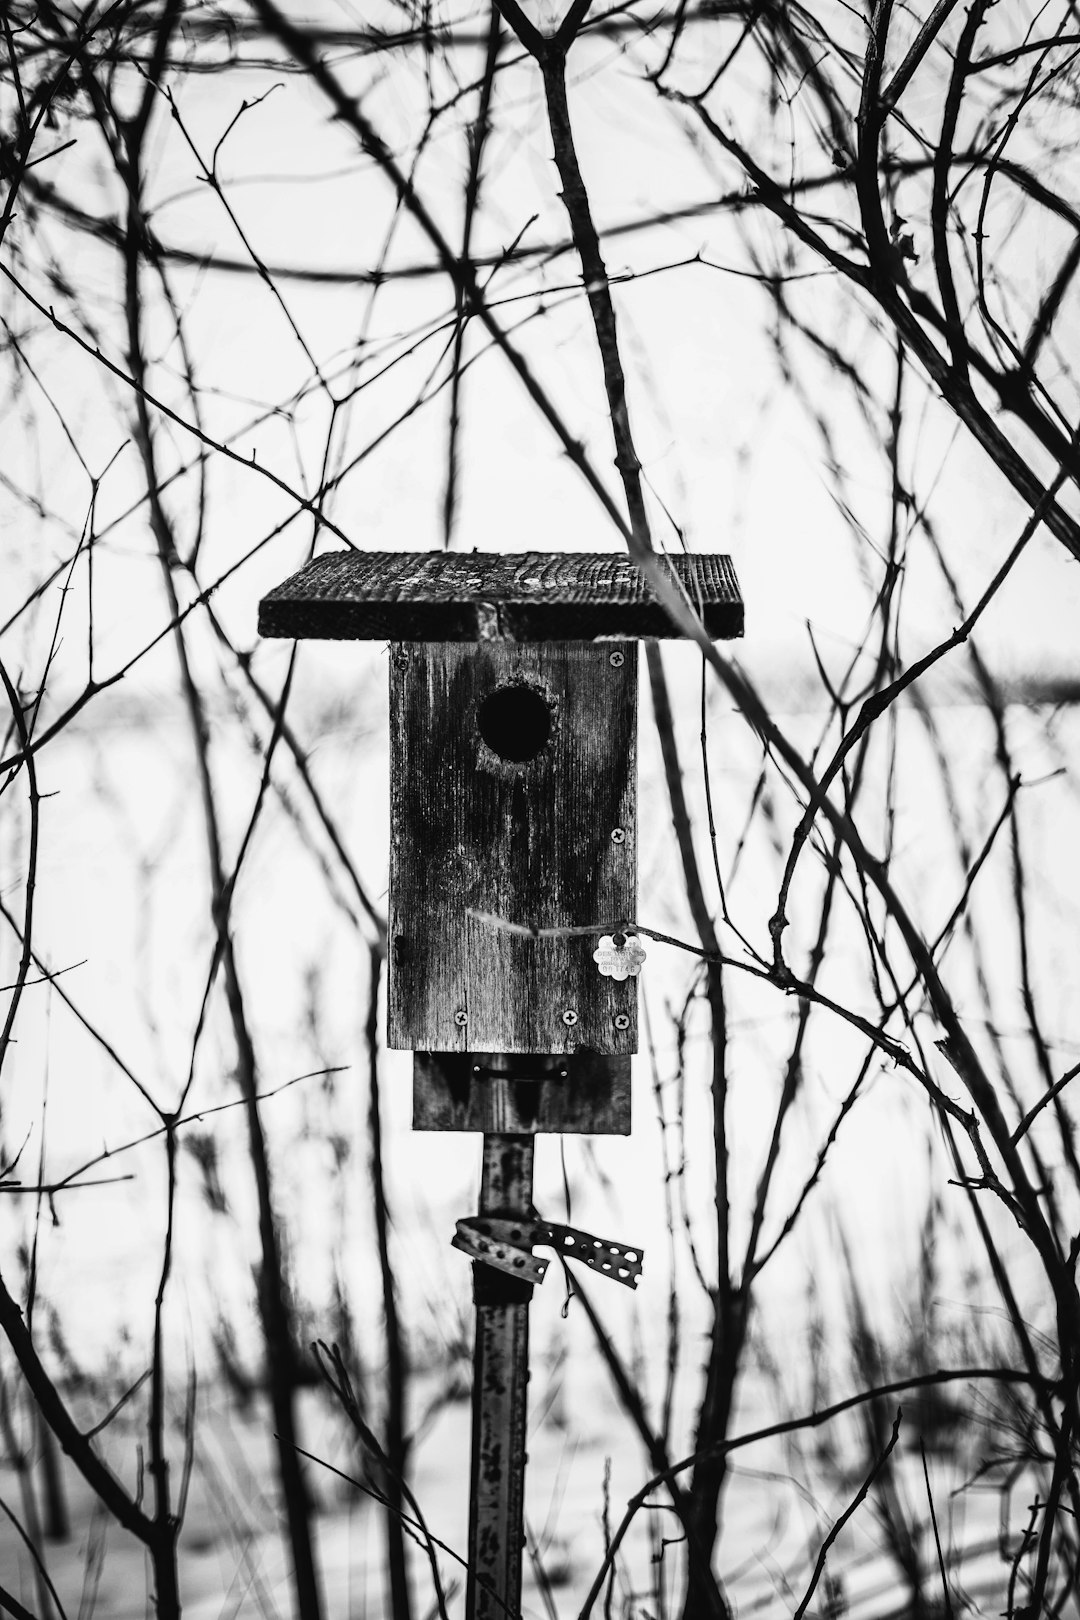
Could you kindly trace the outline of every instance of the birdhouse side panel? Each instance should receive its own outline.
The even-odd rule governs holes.
[[[629,1053],[636,1050],[636,984],[602,976],[592,956],[601,933],[634,915],[636,893],[636,648],[631,644],[401,643],[391,651],[391,830],[389,1045],[411,1050]]]

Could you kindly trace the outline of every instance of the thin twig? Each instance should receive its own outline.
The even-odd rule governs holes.
[[[864,1500],[877,1477],[881,1472],[898,1441],[902,1416],[902,1407],[898,1407],[890,1438],[877,1458],[852,1501],[831,1527],[820,1547],[816,1564],[805,1594],[794,1612],[793,1620],[802,1620],[825,1567],[828,1552],[841,1531]]]
[[[4,664],[0,659],[0,677],[10,705],[13,720],[20,742],[27,774],[29,817],[29,834],[23,920],[21,932],[22,945],[16,979],[0,1036],[0,1070],[6,1057],[16,1016],[31,965],[33,912],[38,855],[40,797],[34,760],[21,702]]]
[[[1025,1115],[1010,1138],[1014,1145],[1024,1136],[1037,1116],[1080,1072],[1080,1062],[1066,1072],[1048,1089]]]
[[[945,1620],[953,1620],[953,1611],[952,1598],[949,1586],[946,1566],[929,1476],[925,1445],[920,1437],[920,1450],[923,1473],[942,1586]]]

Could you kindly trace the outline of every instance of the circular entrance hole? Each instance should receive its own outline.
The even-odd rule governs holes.
[[[478,723],[481,736],[491,751],[506,762],[520,763],[533,759],[542,751],[550,738],[552,721],[551,708],[543,696],[530,686],[514,685],[497,689],[484,699],[479,708]]]

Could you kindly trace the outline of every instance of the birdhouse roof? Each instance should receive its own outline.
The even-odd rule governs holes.
[[[558,552],[372,552],[336,551],[317,558],[269,593],[259,605],[259,630],[262,635],[296,638],[455,641],[502,639],[526,642],[611,639],[674,638],[682,635],[629,555]],[[672,571],[713,639],[735,638],[743,633],[743,603],[731,558],[725,555],[679,554],[658,559]]]

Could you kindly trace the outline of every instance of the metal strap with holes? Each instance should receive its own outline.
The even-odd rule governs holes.
[[[601,1275],[635,1289],[642,1270],[643,1252],[558,1223],[484,1216],[457,1220],[453,1245],[473,1259],[533,1283],[542,1282],[549,1263],[534,1256],[530,1251],[535,1244],[551,1247],[565,1259],[583,1262]]]
[[[643,1251],[606,1239],[598,1238],[582,1230],[555,1223],[539,1223],[535,1229],[534,1242],[554,1248],[563,1258],[581,1261],[600,1274],[634,1289],[641,1274],[643,1259]]]
[[[550,1263],[531,1254],[533,1224],[486,1216],[458,1219],[452,1245],[466,1254],[472,1259],[534,1284],[541,1283]]]

